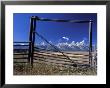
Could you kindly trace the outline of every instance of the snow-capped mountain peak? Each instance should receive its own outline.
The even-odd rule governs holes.
[[[88,49],[86,44],[85,41],[86,40],[83,40],[79,42],[74,43],[76,42],[74,41],[73,41],[70,43],[65,42],[61,43],[58,43],[56,46],[61,49],[64,50],[87,50]]]
[[[83,40],[76,42],[74,41],[70,42],[70,43],[66,41],[67,42],[60,42],[55,45],[53,46],[55,46],[61,50],[64,51],[88,51],[89,49],[89,48],[88,44],[89,46],[88,42],[87,44],[85,40]],[[39,44],[38,47],[43,48],[47,50],[54,50],[54,48],[50,45],[46,43],[42,42],[40,46]],[[52,42],[51,43],[52,45]]]

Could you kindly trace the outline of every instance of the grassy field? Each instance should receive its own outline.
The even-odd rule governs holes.
[[[31,68],[31,66],[29,64],[25,63],[14,63],[14,75],[97,75],[97,69],[88,67],[76,67],[70,66],[72,63],[72,65],[74,64],[70,61],[73,60],[79,63],[85,64],[89,64],[89,59],[88,52],[65,52],[65,54],[72,60],[69,60],[64,56],[60,53],[58,52],[35,52],[34,57],[34,61],[33,68]],[[29,56],[27,55],[16,55],[18,54],[22,54],[20,53],[15,53],[17,54],[13,57],[17,59],[14,59],[14,62],[27,62],[27,59],[18,59],[21,58],[26,58]],[[67,64],[67,66],[66,66],[63,64]]]
[[[43,63],[34,63],[34,65],[32,69],[29,65],[29,64],[16,63],[15,65],[14,63],[14,75],[97,75],[97,70],[93,68],[87,67],[79,67],[81,68],[77,67],[67,67],[56,65],[49,64]]]

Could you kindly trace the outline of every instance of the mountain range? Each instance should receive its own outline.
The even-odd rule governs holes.
[[[85,43],[85,40],[83,40],[79,42],[72,41],[71,43],[66,42],[62,42],[58,43],[57,44],[52,46],[49,44],[43,42],[40,44],[35,45],[37,51],[38,50],[48,50],[55,51],[59,50],[64,51],[88,51],[89,49],[89,44]],[[14,46],[14,49],[28,49],[29,47],[24,45],[25,44],[19,44],[18,46]],[[93,51],[94,51],[95,48],[96,50],[95,46],[92,47]],[[19,46],[19,45],[23,45],[23,46]],[[51,44],[52,44],[52,43],[51,42]]]

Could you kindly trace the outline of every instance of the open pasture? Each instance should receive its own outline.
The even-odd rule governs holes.
[[[67,58],[60,53],[58,52],[46,52],[43,51],[39,52],[34,52],[34,59],[33,68],[31,68],[30,64],[26,62],[28,62],[28,54],[26,55],[22,53],[23,54],[19,53],[15,53],[14,56],[14,75],[94,75],[98,74],[96,72],[96,68],[89,67],[89,56],[88,52],[65,52],[65,56],[66,54],[70,59]],[[74,63],[75,64],[79,65],[76,67],[74,67]],[[18,55],[19,54],[21,55]]]

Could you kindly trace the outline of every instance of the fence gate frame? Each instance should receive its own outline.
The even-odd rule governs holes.
[[[30,27],[29,40],[29,50],[28,57],[28,61],[31,65],[33,68],[33,63],[34,51],[35,37],[36,25],[36,21],[45,21],[58,22],[66,22],[79,23],[89,23],[89,66],[92,66],[92,22],[94,21],[90,20],[70,20],[56,19],[50,19],[40,18],[37,16],[31,16],[30,21]]]

